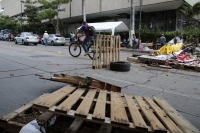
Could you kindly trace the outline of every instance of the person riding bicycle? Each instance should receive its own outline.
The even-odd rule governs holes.
[[[85,52],[84,56],[87,56],[89,54],[88,47],[88,43],[92,38],[93,40],[94,36],[92,36],[89,34],[88,25],[86,21],[83,21],[81,28],[77,31],[76,35],[77,37],[77,35],[81,30],[84,31],[86,37],[84,39],[82,43],[83,48]]]

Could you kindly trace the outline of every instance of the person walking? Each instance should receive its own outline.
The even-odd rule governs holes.
[[[82,43],[83,48],[85,52],[84,56],[87,56],[89,54],[88,47],[88,42],[95,37],[89,34],[89,32],[88,25],[86,21],[83,21],[81,28],[77,31],[76,35],[77,37],[77,35],[81,30],[84,31],[86,37],[84,39]]]
[[[163,33],[162,36],[160,38],[160,42],[161,46],[164,46],[166,42],[166,39]]]
[[[48,44],[48,40],[49,36],[46,30],[45,33],[43,35],[45,46],[49,45]]]
[[[12,35],[11,32],[9,32],[8,36],[8,40],[10,43]]]

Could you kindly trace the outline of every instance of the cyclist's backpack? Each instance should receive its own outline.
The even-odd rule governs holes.
[[[90,36],[94,36],[96,33],[96,31],[94,27],[92,26],[88,26],[88,31]]]

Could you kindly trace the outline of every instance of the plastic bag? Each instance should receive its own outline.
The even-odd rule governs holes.
[[[42,133],[40,130],[40,126],[38,124],[36,120],[34,120],[30,122],[24,126],[22,128],[19,133]],[[44,133],[46,133],[45,131]]]

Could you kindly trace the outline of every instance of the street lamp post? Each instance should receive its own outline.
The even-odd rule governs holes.
[[[141,16],[142,4],[143,0],[140,0],[140,14],[139,27],[139,42],[141,39],[140,35],[141,25]]]
[[[83,21],[86,21],[86,17],[85,6],[85,0],[82,0],[82,4],[83,8],[82,6],[83,12]]]
[[[21,33],[22,31],[22,4],[21,0],[20,0],[21,12],[21,16],[20,14],[21,19],[20,21],[21,29]]]
[[[130,34],[129,37],[131,47],[133,45],[132,42],[132,34],[136,33],[135,32],[135,0],[131,0],[131,8],[130,15],[131,13],[130,18],[130,26],[131,30],[129,34]]]

